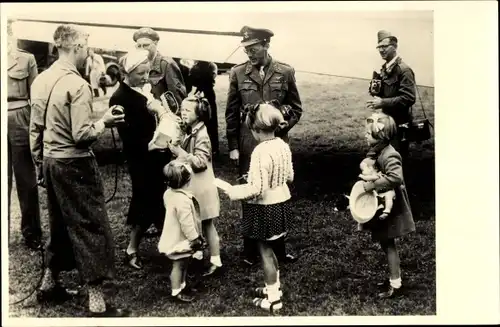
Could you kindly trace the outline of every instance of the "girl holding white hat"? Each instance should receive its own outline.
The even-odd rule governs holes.
[[[379,242],[387,257],[390,272],[389,285],[382,283],[388,288],[383,292],[377,295],[381,298],[390,298],[401,294],[402,287],[400,264],[400,260],[395,240],[402,236],[415,231],[415,226],[403,176],[403,172],[401,155],[396,151],[390,143],[397,134],[396,125],[393,119],[388,115],[376,112],[367,119],[365,136],[370,149],[368,153],[368,157],[375,159],[382,175],[379,179],[372,181],[364,181],[363,186],[366,193],[374,190],[378,193],[382,193],[391,189],[395,189],[396,195],[392,211],[387,215],[381,215],[378,211],[376,217],[363,225],[363,229],[371,231],[373,240]]]

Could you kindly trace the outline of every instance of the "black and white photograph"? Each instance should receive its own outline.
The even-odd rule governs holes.
[[[487,191],[479,174],[489,175],[498,184],[498,144],[486,145],[479,137],[498,140],[498,76],[484,82],[464,77],[491,65],[492,55],[479,53],[472,58],[458,51],[488,43],[476,39],[479,27],[471,22],[469,32],[457,36],[450,25],[439,35],[437,25],[452,13],[432,2],[341,2],[320,2],[62,3],[2,4],[2,298],[4,318],[16,325],[37,325],[42,318],[88,318],[86,325],[109,318],[138,325],[138,318],[158,318],[157,324],[170,323],[165,318],[202,318],[195,323],[210,324],[211,318],[237,318],[231,324],[252,323],[254,318],[266,318],[272,324],[294,323],[283,317],[326,318],[321,322],[335,325],[334,317],[414,317],[419,324],[440,316],[439,304],[459,294],[475,305],[469,313],[499,323],[498,251],[492,256],[472,247],[488,241],[488,248],[498,249],[498,185]],[[448,59],[437,56],[456,40],[462,42]],[[449,320],[453,311],[466,305],[449,306],[441,311]],[[450,123],[465,111],[472,115],[459,123]],[[488,12],[488,2],[477,1],[479,12]],[[449,236],[459,247],[438,242]],[[497,289],[491,301],[482,290]],[[464,99],[475,94],[486,103]],[[458,13],[466,17],[467,10],[457,5]],[[370,319],[353,322],[381,323]],[[490,13],[498,6],[490,2]],[[444,97],[455,98],[448,105]],[[497,196],[481,196],[483,191]]]

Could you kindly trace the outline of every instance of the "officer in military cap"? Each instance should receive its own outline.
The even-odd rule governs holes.
[[[404,163],[408,157],[409,151],[409,142],[406,138],[405,133],[412,119],[410,109],[415,102],[416,85],[414,72],[401,58],[397,53],[398,39],[389,32],[382,30],[377,33],[378,41],[377,49],[385,62],[382,67],[380,74],[374,74],[379,81],[379,86],[369,92],[375,97],[367,102],[367,107],[371,109],[379,110],[393,117],[398,127],[398,135],[397,144],[394,144],[401,155]]]
[[[281,108],[288,108],[286,116],[289,126],[284,130],[279,131],[276,135],[288,141],[287,133],[299,120],[302,114],[302,106],[296,83],[294,68],[287,64],[278,61],[269,55],[270,38],[275,34],[267,29],[258,29],[245,26],[240,30],[243,37],[241,44],[249,60],[232,68],[230,72],[230,82],[225,115],[227,128],[227,135],[230,159],[239,166],[240,181],[248,172],[251,154],[257,143],[250,131],[243,122],[245,121],[245,109],[254,104],[270,101],[275,101]],[[251,265],[256,261],[257,253],[255,243],[249,239],[245,239],[245,262]],[[297,259],[291,255],[286,255],[284,242],[281,238],[280,244],[276,244],[275,252],[279,260],[292,262]]]
[[[32,83],[38,74],[37,65],[34,55],[23,50],[17,48],[17,41],[12,32],[12,21],[8,21],[8,66],[8,85],[7,89],[8,97],[8,188],[9,223],[10,221],[10,210],[13,173],[15,177],[21,212],[21,228],[25,243],[30,249],[39,249],[41,245],[41,233],[39,202],[35,168],[31,155],[29,143],[30,101],[30,90]]]
[[[161,94],[167,91],[171,91],[174,95],[179,105],[186,96],[187,96],[185,83],[180,69],[176,62],[172,58],[164,56],[156,49],[160,38],[157,32],[150,28],[141,28],[132,35],[137,48],[147,49],[149,52],[149,57],[151,64],[151,68],[149,78],[152,88],[152,92],[155,98],[159,99]]]

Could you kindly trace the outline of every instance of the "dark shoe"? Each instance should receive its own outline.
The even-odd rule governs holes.
[[[130,311],[127,309],[122,309],[106,304],[106,310],[103,312],[89,312],[90,317],[127,317],[130,315]]]
[[[199,283],[195,282],[193,282],[189,284],[180,292],[183,293],[189,296],[193,296],[198,293],[199,290],[198,289]]]
[[[187,274],[189,278],[194,278],[203,274],[204,271],[206,270],[204,260],[192,259],[189,265]]]
[[[396,289],[389,285],[387,291],[378,294],[379,299],[387,299],[392,298],[399,297],[403,295],[403,289],[402,285],[401,287]]]
[[[388,289],[390,287],[390,283],[388,279],[383,280],[385,281],[380,281],[377,283],[377,287],[381,288],[382,289]]]
[[[194,301],[194,298],[195,297],[184,294],[184,291],[181,291],[180,293],[175,296],[171,296],[172,298],[175,302],[184,303],[189,303]]]
[[[52,303],[56,304],[65,302],[71,300],[73,296],[79,294],[76,292],[70,293],[67,289],[59,285],[57,285],[52,288],[48,290],[38,290],[36,296],[38,303]]]
[[[26,246],[30,249],[35,251],[37,250],[41,250],[43,247],[43,245],[40,239],[36,238],[26,238],[25,241],[24,240]]]
[[[222,266],[220,267],[213,264],[208,268],[209,269],[202,274],[203,277],[214,276],[220,274],[222,271]]]
[[[137,252],[135,252],[131,254],[125,253],[125,263],[131,267],[138,270],[141,270],[143,267],[142,263],[139,256],[138,256]]]

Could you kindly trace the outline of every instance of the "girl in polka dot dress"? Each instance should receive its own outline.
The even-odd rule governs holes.
[[[271,312],[276,311],[282,308],[278,261],[273,250],[273,242],[285,236],[291,222],[290,191],[287,184],[293,181],[294,175],[291,152],[287,143],[274,135],[276,131],[287,126],[280,111],[269,104],[259,104],[252,107],[248,112],[245,122],[251,131],[254,137],[259,143],[252,152],[249,172],[246,184],[231,186],[226,192],[231,200],[244,200],[242,223],[242,231],[244,236],[257,241],[264,271],[265,287],[255,289],[256,297],[253,302],[257,306]]]

